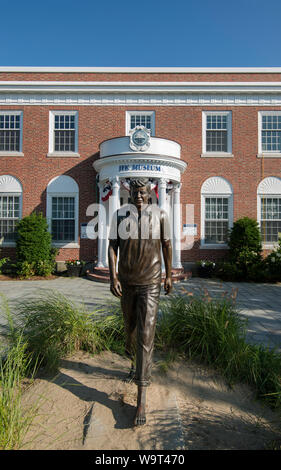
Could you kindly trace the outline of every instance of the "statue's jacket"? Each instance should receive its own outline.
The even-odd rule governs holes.
[[[156,205],[148,205],[138,214],[136,207],[128,204],[117,211],[113,214],[109,239],[119,250],[118,277],[122,285],[144,285],[159,284],[161,281],[162,263],[161,250],[162,242],[170,240],[170,228],[167,214]]]

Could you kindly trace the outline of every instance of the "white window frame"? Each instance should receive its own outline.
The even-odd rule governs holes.
[[[263,198],[281,198],[281,178],[272,176],[273,177],[267,177],[262,180],[259,184],[257,190],[257,220],[261,231],[261,206]],[[278,242],[267,242],[262,240],[262,245],[263,249],[273,249],[278,246]]]
[[[205,242],[205,212],[206,206],[205,202],[206,198],[228,198],[228,229],[231,229],[233,225],[233,191],[230,183],[225,179],[221,177],[209,177],[203,184],[201,190],[201,234],[200,249],[228,249],[228,243],[214,243],[210,244]]]
[[[279,116],[281,115],[281,111],[259,111],[258,114],[258,153],[257,157],[260,158],[264,158],[262,157],[269,158],[281,158],[281,151],[263,151],[262,148],[262,117],[265,116]]]
[[[232,150],[232,111],[217,111],[211,110],[213,111],[203,111],[202,114],[202,152],[201,157],[233,157]],[[207,117],[211,115],[227,116],[227,152],[213,151],[207,151],[206,149]]]
[[[80,157],[78,150],[78,111],[51,110],[53,111],[49,111],[49,151],[47,155],[49,157]],[[54,151],[54,136],[55,126],[54,128],[55,120],[55,115],[64,115],[75,116],[75,151]]]
[[[79,226],[79,190],[78,186],[76,182],[73,178],[65,175],[60,175],[60,176],[53,178],[49,183],[47,187],[47,207],[46,214],[49,227],[49,231],[51,232],[52,215],[52,197],[74,197],[75,219],[75,236],[73,241],[52,242],[53,246],[60,248],[79,248],[80,246],[78,242]]]
[[[126,111],[126,126],[125,131],[127,136],[130,135],[130,130],[131,130],[130,126],[131,122],[131,116],[134,115],[147,116],[151,116],[151,136],[155,136],[155,111],[129,110],[130,111]]]
[[[19,147],[19,151],[0,151],[0,156],[24,156],[23,152],[22,151],[23,131],[23,111],[17,110],[2,110],[4,109],[0,110],[0,115],[19,115],[20,117],[20,130]]]
[[[20,220],[22,217],[22,186],[18,179],[14,177],[11,175],[1,175],[0,178],[0,195],[9,197],[10,196],[14,196],[19,197],[19,218],[16,220]],[[8,247],[12,247],[16,246],[16,242],[14,241],[4,241],[4,240],[0,238],[0,246]]]

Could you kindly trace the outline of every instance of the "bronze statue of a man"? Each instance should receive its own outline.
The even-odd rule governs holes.
[[[137,409],[134,424],[139,425],[145,424],[146,420],[145,410],[146,400],[146,388],[150,383],[154,339],[161,283],[162,265],[161,250],[163,254],[166,274],[164,285],[165,293],[169,294],[172,288],[171,270],[172,252],[167,214],[157,206],[149,204],[151,188],[148,178],[130,179],[130,196],[134,211],[128,216],[125,212],[121,215],[117,214],[113,218],[109,240],[108,255],[111,285],[110,290],[116,297],[120,297],[124,319],[126,338],[126,354],[131,360],[131,370],[129,376],[138,385]],[[116,268],[118,249],[119,251],[118,276]],[[136,368],[133,367],[136,355]]]

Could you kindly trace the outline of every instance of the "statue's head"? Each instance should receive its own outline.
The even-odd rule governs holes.
[[[151,193],[151,184],[148,178],[136,178],[130,180],[130,189],[131,203],[135,205],[140,210],[142,206],[148,204]]]

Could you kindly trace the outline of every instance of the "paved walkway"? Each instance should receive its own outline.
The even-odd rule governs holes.
[[[264,284],[224,282],[212,279],[192,278],[188,280],[174,285],[174,291],[181,293],[183,287],[190,292],[201,294],[206,288],[212,297],[220,297],[223,292],[231,293],[233,289],[238,289],[236,301],[236,306],[240,314],[249,319],[247,333],[248,341],[255,343],[260,343],[266,346],[274,347],[281,351],[281,284]],[[104,305],[112,298],[108,284],[104,284],[91,281],[85,278],[71,278],[61,277],[54,280],[32,281],[0,281],[0,293],[4,294],[8,300],[11,310],[16,313],[16,302],[35,297],[44,292],[54,290],[62,293],[67,297],[78,303],[84,303],[90,312],[99,306]],[[5,325],[5,320],[2,316],[0,319],[0,324]]]

